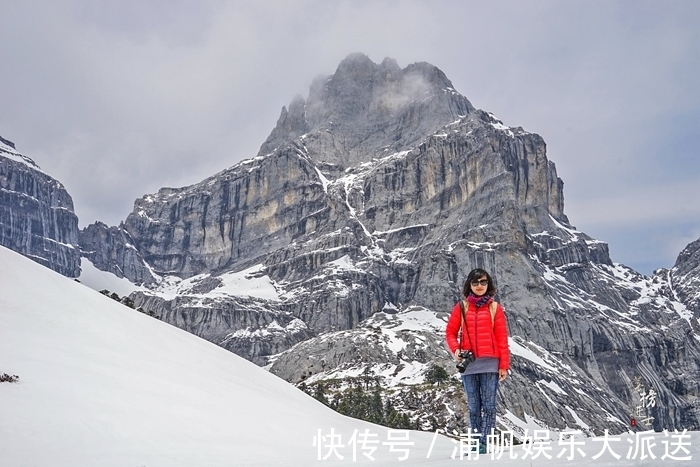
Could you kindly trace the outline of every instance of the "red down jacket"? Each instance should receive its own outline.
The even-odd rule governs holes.
[[[473,303],[465,301],[468,308],[465,317],[468,333],[460,333],[461,323],[461,307],[459,302],[454,306],[446,327],[446,342],[452,354],[459,348],[472,351],[476,357],[494,357],[499,358],[499,370],[509,370],[510,356],[508,344],[508,335],[506,318],[502,306],[498,304],[493,323],[488,303],[477,309]]]

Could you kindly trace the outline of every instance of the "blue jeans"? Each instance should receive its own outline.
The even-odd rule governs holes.
[[[491,434],[491,430],[495,428],[496,414],[496,398],[498,386],[498,373],[489,372],[462,376],[463,385],[467,396],[467,400],[469,408],[470,428],[480,433],[480,442],[485,445],[486,443],[486,436]]]

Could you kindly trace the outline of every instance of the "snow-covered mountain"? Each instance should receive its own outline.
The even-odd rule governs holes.
[[[76,282],[47,269],[10,250],[0,246],[0,375],[18,376],[14,382],[0,382],[0,450],[3,466],[49,465],[57,467],[166,466],[273,466],[306,467],[313,465],[452,465],[466,454],[455,441],[441,435],[385,428],[340,415],[287,383],[243,359],[193,335],[132,310]],[[499,463],[516,466],[533,460],[550,465],[588,465],[591,456],[601,456],[596,465],[657,465],[663,455],[674,459],[697,458],[700,454],[699,433],[654,433],[619,437],[610,443],[611,452],[601,452],[602,439],[559,440],[559,433],[530,432],[544,451],[518,446],[502,454]],[[493,463],[489,454],[474,463]]]
[[[523,434],[526,427],[557,428],[576,427],[588,434],[625,431],[631,417],[647,419],[639,425],[661,429],[700,428],[700,340],[697,303],[700,263],[692,243],[674,268],[647,278],[610,260],[607,245],[574,228],[564,212],[563,184],[547,157],[544,139],[519,127],[509,127],[488,112],[475,109],[438,68],[424,62],[401,68],[390,58],[377,65],[364,55],[354,54],[343,60],[334,74],[313,81],[307,99],[297,96],[282,114],[258,155],[190,187],[162,189],[135,201],[134,210],[118,228],[96,223],[80,232],[82,254],[96,268],[136,282],[142,289],[131,294],[135,307],[232,351],[336,405],[357,384],[370,386],[421,429],[465,429],[464,395],[455,379],[437,388],[424,383],[426,372],[436,363],[452,372],[453,365],[443,343],[442,327],[469,270],[483,266],[494,274],[509,321],[514,371],[499,393],[499,427]],[[656,402],[639,417],[634,413],[642,397],[654,392]]]

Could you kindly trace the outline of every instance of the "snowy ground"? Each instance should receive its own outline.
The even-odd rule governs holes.
[[[144,288],[135,285],[125,278],[120,278],[109,272],[101,271],[94,266],[91,261],[83,257],[81,260],[81,273],[78,279],[81,283],[97,291],[105,289],[115,293],[121,297],[126,296],[137,290],[141,290]]]
[[[520,465],[695,465],[700,457],[700,434],[694,432],[687,438],[654,433],[609,443],[619,460],[608,451],[594,460],[604,443],[590,438],[577,440],[582,446],[551,441],[540,432],[530,453],[519,446],[496,461],[489,455],[476,460],[460,459],[459,446],[450,439],[428,433],[395,431],[339,415],[270,373],[208,342],[128,308],[83,285],[59,275],[0,246],[0,374],[19,375],[19,383],[0,383],[0,465],[9,467],[30,466],[118,466],[122,467],[157,466],[238,466],[407,465],[444,466],[464,463]],[[678,459],[692,456],[692,460],[660,459],[667,453]]]

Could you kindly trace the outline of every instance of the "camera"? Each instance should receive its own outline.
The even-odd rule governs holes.
[[[459,372],[463,373],[468,365],[476,359],[472,351],[468,350],[469,351],[460,351],[459,356],[462,359],[456,363],[456,367]]]

